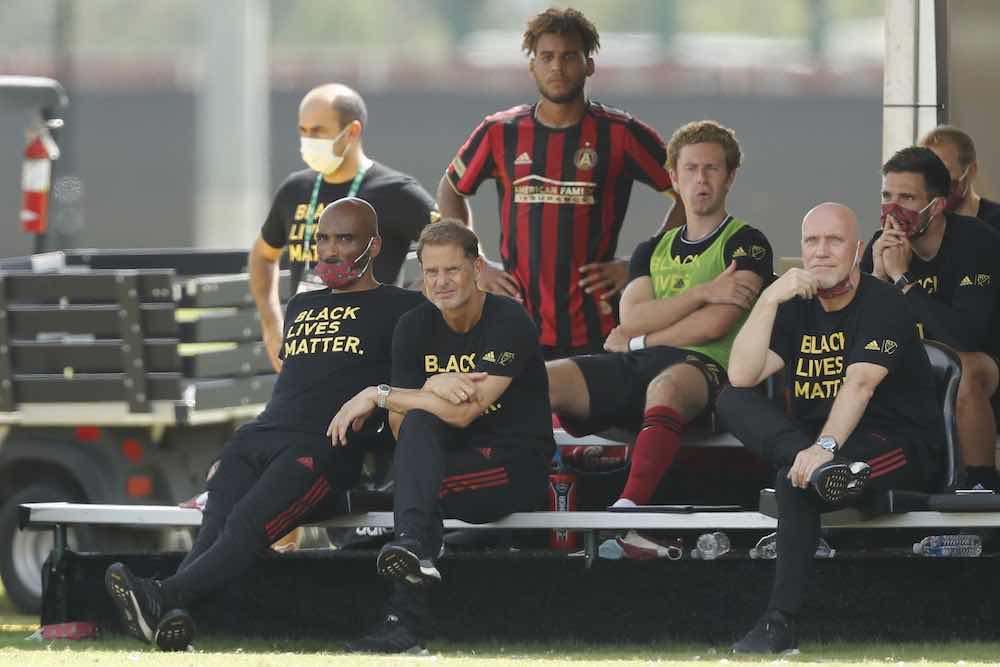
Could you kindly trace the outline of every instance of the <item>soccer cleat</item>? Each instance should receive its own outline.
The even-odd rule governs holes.
[[[842,460],[834,459],[817,467],[810,478],[810,482],[819,497],[827,503],[837,503],[856,496],[862,492],[871,472],[870,466],[863,462],[846,462]]]
[[[794,655],[798,654],[797,642],[792,624],[782,613],[776,610],[772,610],[765,613],[751,630],[740,640],[731,647],[732,654],[771,654]]]
[[[423,585],[440,582],[441,576],[433,561],[419,556],[419,544],[413,539],[402,537],[384,545],[380,551],[377,560],[377,572],[384,577],[397,579],[411,585]]]
[[[350,653],[399,654],[425,656],[429,653],[414,633],[407,628],[395,614],[388,614],[375,630],[363,638],[349,643],[345,645],[345,650]]]
[[[156,585],[152,580],[135,577],[123,563],[114,563],[106,570],[105,583],[107,591],[118,609],[128,634],[140,640],[151,644],[154,640],[157,626],[162,614],[162,596]]]
[[[154,642],[161,651],[169,652],[186,650],[193,640],[195,633],[194,621],[185,609],[172,609],[164,614],[157,625],[154,635]]]
[[[681,538],[672,538],[662,542],[646,537],[633,529],[628,531],[624,537],[617,537],[616,541],[622,549],[624,557],[636,560],[651,560],[661,558],[667,558],[671,560],[679,560],[683,554],[683,542]]]

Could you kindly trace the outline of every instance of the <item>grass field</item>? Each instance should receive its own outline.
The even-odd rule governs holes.
[[[965,664],[1000,664],[1000,643],[973,643],[859,644],[855,643],[803,644],[801,655],[778,659],[771,657],[761,660],[734,658],[725,654],[724,647],[669,643],[646,645],[595,646],[581,643],[535,644],[466,643],[430,642],[431,657],[361,657],[339,653],[340,641],[304,640],[238,640],[208,637],[197,641],[195,652],[163,654],[135,641],[114,637],[93,641],[26,641],[26,637],[37,628],[37,618],[16,614],[0,588],[0,666],[37,667],[108,665],[239,667],[347,665],[413,665],[431,662],[442,665],[539,666],[610,664],[617,666],[650,665],[760,664],[821,663],[825,666],[918,664],[922,666]]]

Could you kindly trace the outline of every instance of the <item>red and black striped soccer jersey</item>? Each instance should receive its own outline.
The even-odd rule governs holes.
[[[505,269],[519,281],[525,305],[541,331],[540,345],[561,348],[581,347],[602,339],[614,327],[612,309],[578,287],[580,265],[614,259],[620,229],[628,206],[633,181],[638,180],[663,193],[671,192],[672,185],[666,170],[666,147],[657,132],[627,113],[591,101],[581,122],[568,128],[550,128],[535,120],[535,105],[522,105],[486,117],[462,146],[446,172],[454,189],[464,197],[474,194],[483,181],[493,177],[497,184],[501,225],[500,252]]]

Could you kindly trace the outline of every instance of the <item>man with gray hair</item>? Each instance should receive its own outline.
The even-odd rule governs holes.
[[[791,268],[762,293],[732,345],[728,373],[732,386],[721,393],[716,410],[734,435],[776,469],[775,487],[778,511],[776,573],[769,607],[752,630],[732,647],[735,653],[797,653],[795,620],[800,611],[820,533],[820,513],[855,500],[866,490],[905,489],[927,491],[940,475],[943,434],[933,375],[914,320],[898,291],[857,268],[862,248],[855,213],[842,204],[826,203],[811,209],[802,222],[803,269]],[[791,394],[791,415],[752,388],[782,369]]]

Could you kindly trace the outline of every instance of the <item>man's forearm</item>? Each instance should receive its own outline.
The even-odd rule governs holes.
[[[737,306],[731,306],[720,304],[710,304],[700,308],[669,327],[651,333],[646,335],[646,346],[659,345],[666,345],[674,347],[684,347],[703,344],[718,339],[727,334],[730,328],[738,318],[740,310]]]
[[[705,303],[701,290],[695,287],[673,297],[652,299],[635,304],[622,304],[621,320],[622,331],[631,337],[651,334],[671,327],[701,308]]]
[[[473,228],[473,219],[470,207],[466,198],[458,194],[455,190],[447,175],[440,179],[436,195],[438,209],[442,218],[458,219],[471,229]]]
[[[841,446],[847,441],[860,421],[874,392],[874,388],[860,382],[853,382],[845,379],[838,392],[829,415],[820,432],[815,436],[826,435],[833,436]]]
[[[278,322],[280,327],[282,317],[278,286],[278,263],[251,252],[249,259],[250,279],[250,290],[263,322]]]
[[[448,402],[429,391],[421,389],[406,389],[393,387],[387,400],[386,407],[392,412],[404,415],[411,410],[424,410],[433,414],[448,424],[461,428],[466,427],[480,415],[483,410],[477,402],[468,402],[457,405]]]
[[[759,298],[734,340],[730,353],[728,375],[732,385],[739,387],[749,387],[754,386],[764,379],[762,376],[764,372],[778,305],[763,298]]]

